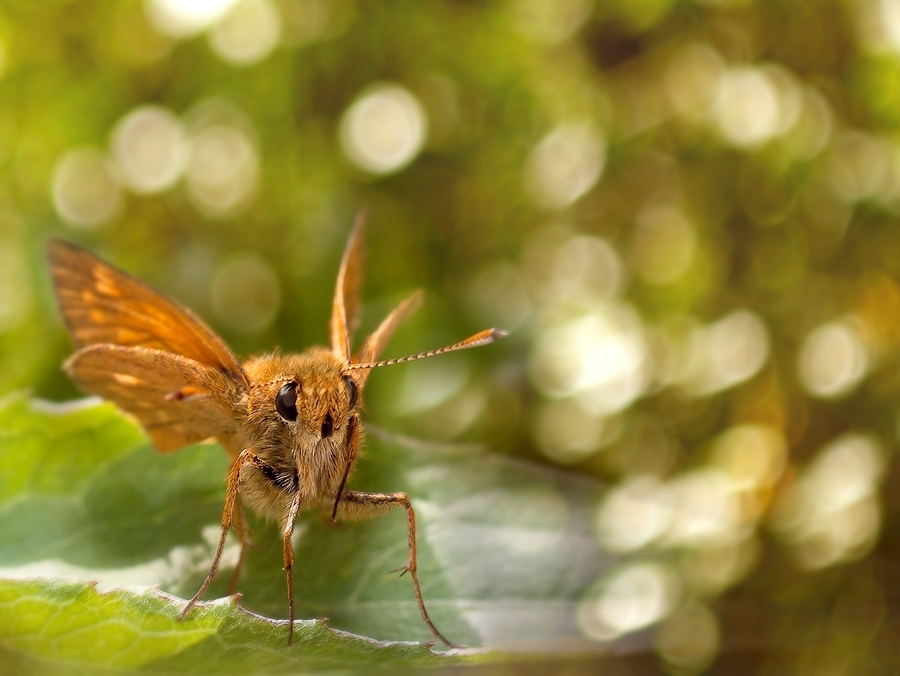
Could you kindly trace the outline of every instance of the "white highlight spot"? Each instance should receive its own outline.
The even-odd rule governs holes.
[[[799,479],[781,495],[772,512],[773,525],[789,543],[793,544],[799,562],[807,568],[820,568],[861,557],[869,550],[877,537],[881,522],[881,511],[878,500],[878,489],[886,464],[883,451],[876,439],[862,434],[850,434],[839,438],[827,445],[813,462],[800,474]]]
[[[652,543],[664,532],[672,517],[671,495],[663,483],[652,477],[634,477],[612,490],[604,502],[598,514],[597,525],[599,537],[604,546],[611,551],[622,552],[634,551]]]
[[[541,301],[554,307],[561,304],[592,305],[618,296],[626,288],[628,279],[627,270],[616,250],[603,238],[589,235],[574,235],[565,228],[552,226],[541,230],[530,237],[523,251],[523,271],[529,279],[532,292]]]
[[[678,582],[668,568],[655,564],[635,564],[620,570],[600,587],[599,593],[591,593],[580,603],[577,613],[577,621],[580,629],[588,637],[602,641],[612,640],[624,634],[642,629],[660,620],[672,610],[678,595]]]
[[[606,418],[589,413],[575,401],[568,399],[545,401],[540,407],[534,420],[534,437],[540,451],[555,462],[565,464],[578,462],[587,458],[612,441],[618,431],[618,425]]]
[[[715,441],[712,448],[711,465],[722,471],[732,483],[734,490],[754,492],[771,488],[781,477],[787,462],[787,444],[781,432],[773,427],[747,424],[734,426],[725,431]]]
[[[270,0],[239,0],[209,31],[209,41],[213,51],[225,61],[240,66],[258,63],[267,57],[277,45],[281,30],[281,21],[279,13]]]
[[[196,132],[193,141],[193,152],[187,174],[187,182],[189,193],[197,207],[202,211],[212,216],[232,215],[247,204],[255,191],[259,169],[259,160],[255,144],[243,130],[225,123],[208,125]]]
[[[340,126],[340,140],[345,154],[356,167],[373,174],[386,174],[399,170],[411,162],[419,153],[427,135],[427,120],[424,109],[416,98],[406,89],[398,85],[383,83],[371,86],[355,100],[344,114]]]
[[[581,124],[570,124],[557,127],[542,139],[532,151],[523,170],[526,192],[537,205],[550,209],[560,209],[574,202],[594,186],[602,174],[606,158],[606,142],[600,131],[592,126]]]
[[[552,397],[573,396],[589,412],[595,415],[611,414],[623,409],[644,392],[647,379],[645,359],[646,351],[643,326],[639,316],[628,304],[610,304],[546,330],[538,338],[531,355],[530,366],[531,376],[539,390]]]
[[[735,486],[728,476],[721,471],[710,469],[701,469],[680,476],[668,483],[672,502],[672,517],[668,525],[664,539],[665,544],[671,546],[704,547],[729,545],[747,536],[749,527],[742,516],[742,496],[735,491]]]
[[[816,327],[807,337],[801,349],[798,364],[800,378],[807,390],[814,395],[827,398],[840,396],[852,390],[867,373],[869,362],[868,353],[854,321],[842,320]]]
[[[881,0],[877,3],[878,17],[877,25],[879,25],[887,42],[894,51],[900,52],[900,0]]]
[[[740,310],[727,315],[702,331],[696,338],[694,359],[696,366],[692,379],[693,390],[701,394],[707,394],[734,386],[749,379],[760,370],[768,358],[770,347],[768,333],[764,324],[755,314],[747,310]]]
[[[79,228],[92,229],[111,219],[119,210],[122,204],[122,196],[119,178],[112,162],[99,150],[92,148],[79,148],[67,152],[59,161],[54,170],[52,182],[52,194],[54,205],[57,211],[65,220]]]
[[[137,108],[120,120],[113,131],[111,146],[113,156],[127,186],[136,193],[156,193],[168,189],[180,178],[187,163],[189,153],[186,133],[180,120],[169,110],[160,106],[148,105]]]
[[[145,10],[152,23],[162,32],[174,38],[186,38],[198,34],[220,19],[238,0],[145,0]]]
[[[582,26],[589,16],[593,8],[593,0],[556,0],[549,2],[542,0],[508,0],[507,4],[511,22],[518,32],[536,41],[553,44],[560,43],[571,38]]]
[[[737,147],[751,148],[764,144],[779,132],[781,121],[782,111],[778,93],[772,80],[764,70],[755,68],[739,68],[731,71],[726,74],[714,108],[715,120],[724,139]]]

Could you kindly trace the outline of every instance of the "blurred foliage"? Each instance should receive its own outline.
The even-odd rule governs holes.
[[[365,331],[412,287],[428,289],[425,307],[387,350],[398,355],[448,343],[489,324],[510,328],[514,335],[494,347],[380,372],[370,380],[369,419],[426,438],[487,441],[493,449],[606,480],[612,489],[596,513],[598,542],[657,572],[599,582],[578,610],[582,632],[600,643],[641,629],[666,670],[692,674],[715,664],[745,673],[896,672],[900,667],[892,642],[900,617],[893,605],[898,501],[892,497],[900,392],[900,229],[900,4],[895,0],[832,1],[510,0],[492,3],[324,0],[5,2],[0,12],[0,393],[31,387],[40,397],[61,400],[77,395],[57,366],[71,348],[57,317],[42,251],[50,235],[77,240],[198,311],[241,355],[324,342],[332,284],[346,233],[359,208],[369,212]],[[188,21],[178,7],[223,9]],[[618,620],[606,614],[609,589],[620,595]]]

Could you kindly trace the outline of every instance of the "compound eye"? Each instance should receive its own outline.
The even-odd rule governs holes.
[[[350,400],[349,407],[351,409],[356,405],[358,398],[358,389],[353,379],[349,376],[344,376],[344,380],[348,390]]]
[[[282,386],[276,396],[275,403],[277,411],[282,418],[289,421],[295,421],[299,415],[296,406],[297,395],[296,392],[298,384],[294,382],[288,382]]]

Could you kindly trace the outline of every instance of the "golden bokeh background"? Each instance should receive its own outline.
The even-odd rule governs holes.
[[[578,609],[579,632],[603,643],[646,629],[661,664],[674,674],[740,664],[746,673],[853,674],[900,672],[897,521],[894,456],[900,430],[900,0],[784,0],[506,0],[486,3],[340,0],[114,0],[92,2],[7,0],[0,13],[0,394],[31,387],[38,396],[58,400],[77,396],[58,368],[70,347],[56,312],[42,250],[50,235],[80,242],[194,308],[243,356],[278,346],[291,351],[324,341],[332,285],[345,236],[361,207],[369,213],[366,327],[413,287],[427,288],[426,306],[389,348],[388,357],[446,344],[488,325],[513,332],[499,345],[378,375],[369,386],[370,418],[387,427],[442,441],[486,441],[492,449],[604,481],[610,490],[596,510],[596,538],[624,563],[587,592]]]

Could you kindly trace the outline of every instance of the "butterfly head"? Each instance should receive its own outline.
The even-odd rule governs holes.
[[[298,355],[268,357],[252,360],[245,366],[255,384],[251,392],[248,410],[248,421],[252,429],[251,436],[267,438],[278,437],[283,444],[296,447],[340,436],[346,431],[350,416],[356,411],[360,403],[360,385],[357,377],[346,369],[346,364],[326,349],[313,349]]]

